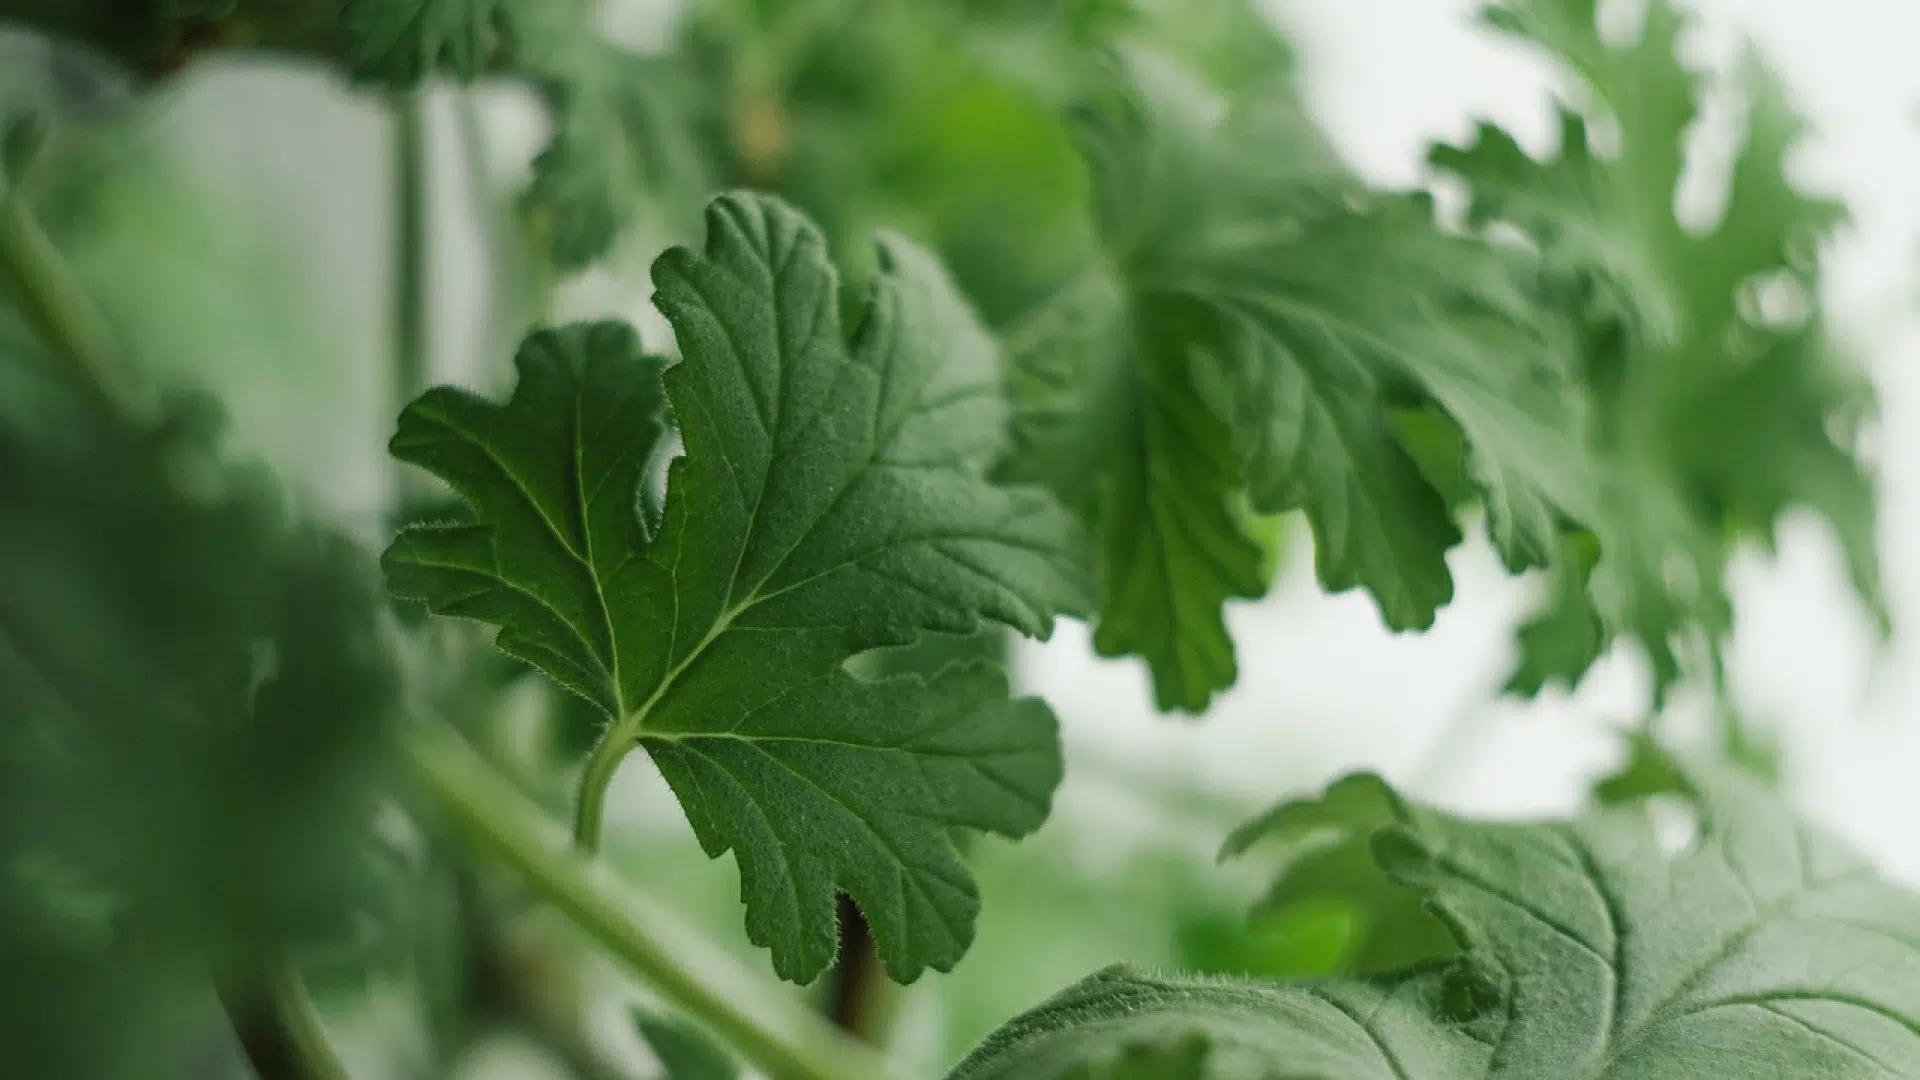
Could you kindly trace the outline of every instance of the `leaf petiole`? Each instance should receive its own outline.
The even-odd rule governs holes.
[[[719,1036],[774,1080],[894,1080],[890,1069],[873,1051],[827,1025],[809,1010],[760,1007],[756,980],[719,956],[695,954],[698,937],[669,927],[670,918],[623,893],[601,867],[572,849],[562,831],[510,784],[496,775],[460,737],[440,724],[415,725],[406,735],[407,758],[444,820],[472,850],[485,853],[517,873],[526,884],[666,1000]]]

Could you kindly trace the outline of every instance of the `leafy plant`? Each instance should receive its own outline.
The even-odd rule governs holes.
[[[1834,528],[1864,607],[1889,630],[1874,544],[1875,480],[1856,444],[1874,399],[1819,310],[1818,246],[1845,214],[1785,179],[1801,127],[1779,82],[1751,57],[1733,80],[1747,123],[1714,223],[1684,223],[1674,209],[1707,76],[1681,62],[1682,11],[1652,0],[1633,34],[1603,34],[1596,0],[1506,0],[1485,20],[1566,67],[1583,91],[1545,157],[1491,124],[1430,160],[1467,198],[1457,221],[1425,190],[1379,190],[1347,167],[1302,104],[1288,42],[1243,0],[694,1],[644,50],[574,0],[262,0],[24,3],[0,12],[77,75],[9,78],[0,232],[0,915],[0,1058],[7,1075],[93,1080],[231,1072],[235,1047],[260,1080],[463,1074],[489,1028],[514,1029],[579,1078],[635,1075],[589,1018],[614,1003],[670,1079],[882,1080],[904,1074],[889,986],[955,970],[974,943],[984,893],[1085,934],[1048,954],[982,946],[1036,972],[1154,926],[1131,950],[1199,974],[1111,966],[1004,1024],[947,1074],[954,1080],[1920,1075],[1920,906],[1771,792],[1778,757],[1748,730],[1723,674],[1731,553],[1804,506]],[[1651,722],[1623,736],[1629,759],[1572,821],[1484,824],[1420,805],[1369,775],[1282,804],[1228,834],[1221,884],[1278,853],[1249,925],[1169,851],[1125,864],[1158,884],[1001,889],[1062,870],[1071,841],[1014,862],[1000,848],[1047,822],[1067,768],[1054,710],[1017,690],[1007,643],[1085,618],[1098,653],[1140,659],[1160,711],[1200,713],[1237,680],[1229,607],[1266,596],[1296,512],[1325,590],[1365,590],[1391,630],[1426,630],[1456,594],[1449,553],[1481,531],[1508,571],[1544,579],[1506,693],[1575,685],[1617,643],[1647,658],[1653,720],[1685,683],[1711,691],[1723,754],[1682,762]],[[388,500],[363,514],[315,508],[271,416],[246,417],[225,437],[211,387],[245,383],[202,357],[292,348],[257,272],[190,292],[173,260],[232,216],[201,211],[129,133],[203,53],[237,49],[325,67],[393,119],[395,232]],[[634,303],[627,273],[648,243],[656,331],[602,316],[527,327],[499,394],[425,385],[437,354],[429,268],[431,88],[502,80],[528,88],[549,122],[512,199],[481,189],[503,308],[578,311],[582,270]],[[636,749],[665,780],[700,856],[620,858],[609,791]],[[1130,798],[1217,840],[1246,808],[1131,782]],[[424,1058],[342,1022],[375,984],[419,1020]],[[653,902],[697,878],[698,931]],[[602,984],[609,959],[650,992],[635,1010]],[[1003,980],[994,1020],[1033,1003],[1024,981]],[[823,1004],[778,989],[827,976]],[[950,1026],[977,1036],[976,1000]]]

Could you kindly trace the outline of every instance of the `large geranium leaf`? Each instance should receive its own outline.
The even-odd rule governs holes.
[[[992,622],[1044,637],[1057,614],[1088,606],[1081,528],[1046,492],[995,485],[984,472],[1000,451],[1004,414],[993,344],[928,255],[896,238],[882,243],[883,274],[851,342],[840,330],[838,280],[816,228],[775,199],[726,195],[710,207],[705,251],[671,250],[656,264],[657,302],[676,330],[684,360],[670,368],[642,355],[633,331],[608,323],[537,333],[519,353],[520,387],[505,407],[453,390],[431,391],[404,414],[393,451],[442,475],[468,499],[474,523],[409,530],[386,556],[395,591],[501,627],[499,643],[602,709],[609,725],[598,761],[643,745],[671,784],[709,854],[737,853],[750,932],[786,978],[809,980],[833,958],[835,889],[848,891],[864,909],[889,973],[902,980],[956,963],[970,941],[978,894],[949,837],[955,826],[1019,836],[1043,821],[1061,772],[1054,721],[1041,702],[1010,699],[1005,675],[991,663],[953,665],[931,676],[865,681],[844,667],[853,656],[932,632],[968,633]],[[684,446],[659,495],[669,404]]]
[[[1323,804],[1296,804],[1271,814],[1241,841],[1272,831],[1295,840],[1341,822],[1371,842],[1381,867],[1398,886],[1418,890],[1458,937],[1463,953],[1393,974],[1298,983],[1161,978],[1125,969],[1104,971],[1008,1025],[958,1068],[951,1079],[1100,1077],[1104,1061],[1161,1057],[1183,1064],[1163,1075],[1189,1080],[1282,1076],[1299,1080],[1674,1080],[1701,1076],[1805,1077],[1874,1080],[1911,1076],[1920,1054],[1920,899],[1888,884],[1835,839],[1795,820],[1777,799],[1746,778],[1718,774],[1689,782],[1701,814],[1698,838],[1679,851],[1657,840],[1644,804],[1629,804],[1561,824],[1478,824],[1408,804],[1369,776],[1342,781]]]

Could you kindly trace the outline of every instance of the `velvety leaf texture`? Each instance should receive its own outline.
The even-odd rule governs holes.
[[[1102,651],[1140,653],[1153,671],[1159,705],[1198,712],[1235,677],[1233,653],[1221,616],[1227,600],[1262,595],[1267,587],[1243,515],[1302,510],[1313,530],[1320,579],[1329,590],[1367,589],[1393,629],[1426,628],[1453,591],[1444,556],[1461,539],[1447,502],[1415,462],[1390,416],[1391,398],[1430,403],[1463,431],[1464,468],[1484,496],[1496,540],[1515,569],[1547,563],[1563,513],[1583,513],[1592,486],[1581,444],[1586,419],[1564,348],[1532,320],[1513,265],[1487,246],[1441,233],[1424,198],[1369,196],[1348,176],[1285,87],[1261,86],[1221,111],[1176,73],[1143,62],[1123,66],[1117,93],[1082,112],[1081,138],[1092,173],[1105,258],[1085,286],[1016,331],[1017,474],[1043,480],[1085,507],[1100,537]]]
[[[1399,885],[1419,891],[1456,934],[1463,953],[1387,975],[1297,983],[1162,978],[1123,968],[1102,972],[1006,1026],[957,1069],[951,1080],[1038,1079],[1107,1075],[1090,1066],[1125,1052],[1181,1060],[1199,1042],[1205,1057],[1162,1074],[1187,1080],[1284,1077],[1294,1080],[1540,1080],[1680,1080],[1692,1077],[1818,1077],[1836,1080],[1886,1080],[1913,1076],[1920,1057],[1920,899],[1886,883],[1838,841],[1795,820],[1777,799],[1743,777],[1718,774],[1689,780],[1700,818],[1697,842],[1677,851],[1663,848],[1641,803],[1599,811],[1565,824],[1485,824],[1408,805],[1370,776],[1341,781],[1323,806],[1293,804],[1252,827],[1243,844],[1264,830],[1296,831],[1369,816],[1383,819],[1372,840],[1380,865]]]
[[[1598,479],[1595,513],[1582,518],[1599,542],[1598,565],[1563,568],[1548,610],[1530,624],[1510,689],[1533,694],[1548,680],[1576,683],[1600,653],[1589,625],[1633,638],[1652,659],[1658,700],[1684,676],[1681,647],[1700,641],[1716,654],[1733,618],[1724,578],[1729,546],[1747,535],[1769,540],[1777,517],[1794,506],[1811,507],[1835,529],[1862,602],[1885,624],[1874,538],[1874,483],[1852,444],[1872,391],[1824,331],[1818,306],[1816,246],[1845,216],[1840,205],[1794,190],[1784,166],[1803,129],[1778,80],[1750,56],[1734,82],[1746,119],[1744,138],[1725,178],[1725,205],[1716,222],[1692,229],[1675,218],[1675,199],[1687,162],[1684,146],[1707,82],[1676,56],[1688,20],[1667,0],[1650,2],[1636,36],[1619,45],[1602,38],[1596,0],[1515,0],[1487,9],[1488,22],[1552,56],[1581,79],[1619,135],[1617,153],[1602,153],[1589,130],[1590,115],[1562,107],[1559,151],[1547,160],[1532,159],[1507,132],[1483,123],[1471,145],[1435,148],[1433,162],[1469,186],[1471,220],[1515,226],[1536,242],[1548,298],[1567,310],[1596,420],[1591,454]]]
[[[656,264],[657,303],[674,327],[684,359],[672,367],[643,356],[631,330],[604,323],[537,333],[519,353],[520,387],[505,407],[453,390],[432,391],[404,413],[393,452],[440,474],[468,498],[474,523],[409,530],[387,554],[390,586],[443,612],[498,624],[501,647],[537,666],[605,712],[614,751],[643,745],[675,791],[708,853],[736,852],[751,939],[770,948],[782,976],[808,981],[833,959],[835,890],[850,892],[866,914],[888,972],[901,981],[956,963],[970,940],[979,896],[949,837],[955,827],[1019,836],[1043,821],[1061,770],[1054,719],[1040,701],[1010,698],[1005,672],[991,663],[956,663],[930,676],[863,680],[844,666],[862,651],[910,642],[923,632],[967,633],[993,623],[1044,637],[1058,614],[1088,607],[1083,531],[1045,491],[1001,486],[986,478],[1005,420],[994,346],[930,256],[896,237],[881,243],[883,272],[851,341],[839,329],[838,279],[817,229],[773,198],[729,194],[711,204],[705,250],[673,249]],[[655,486],[666,455],[668,403],[685,449],[668,471],[662,507]]]

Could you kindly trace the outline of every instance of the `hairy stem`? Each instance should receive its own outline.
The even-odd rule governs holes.
[[[259,1080],[349,1080],[349,1074],[330,1047],[321,1020],[300,978],[290,965],[282,963],[256,981],[222,981],[217,989],[244,1055]]]
[[[562,832],[508,782],[491,771],[466,742],[438,724],[415,726],[407,735],[407,749],[417,777],[450,828],[469,846],[508,866],[534,891],[673,1005],[707,1027],[774,1080],[892,1080],[880,1057],[803,1009],[756,1008],[755,978],[718,955],[695,955],[698,937],[671,926],[671,918],[622,894],[606,871],[571,848]]]
[[[889,1038],[896,987],[887,978],[878,958],[871,928],[850,895],[843,893],[838,896],[836,916],[839,931],[840,955],[829,981],[828,1015],[836,1027],[876,1047],[885,1047]]]
[[[11,292],[30,327],[64,363],[80,385],[111,411],[139,421],[151,417],[154,405],[132,377],[109,326],[55,246],[41,228],[24,199],[10,189],[0,187],[0,283]]]
[[[604,830],[605,804],[613,778],[631,748],[631,740],[610,729],[606,736],[596,745],[585,767],[578,788],[574,836],[575,844],[584,851],[593,852],[599,850]]]

